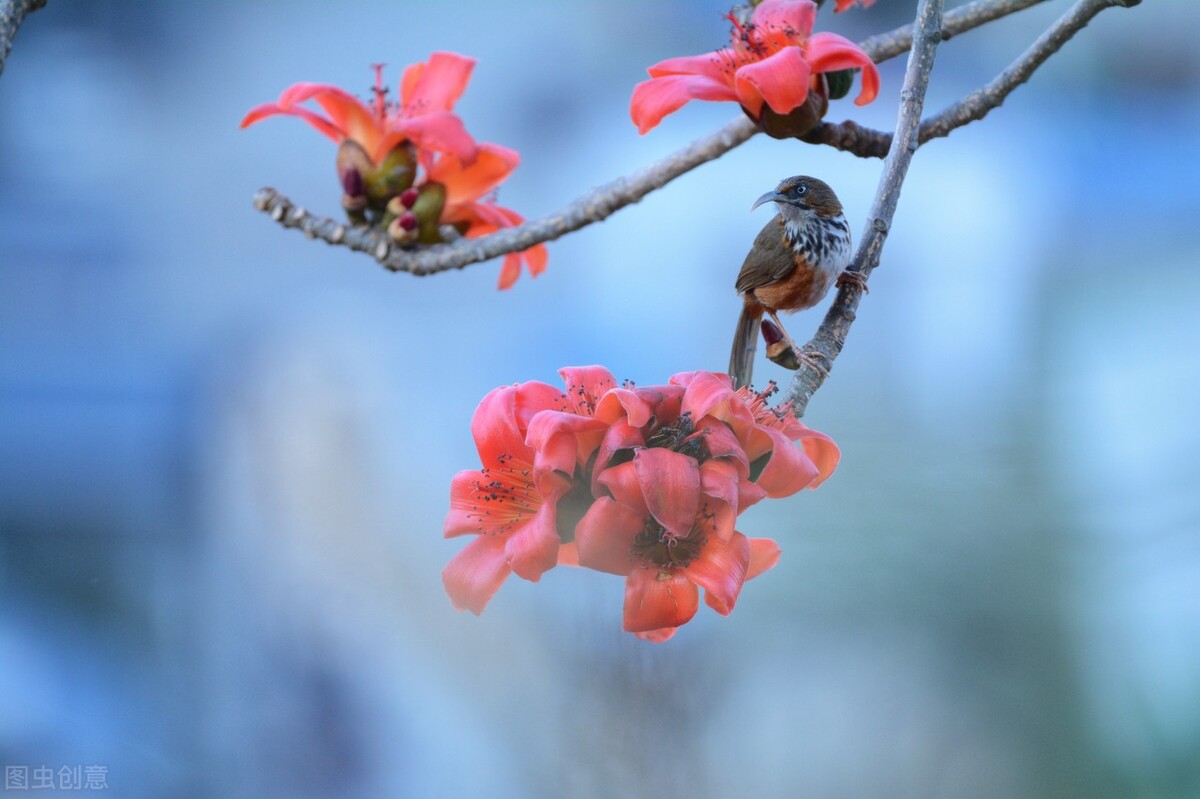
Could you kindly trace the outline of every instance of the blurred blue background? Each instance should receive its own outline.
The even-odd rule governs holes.
[[[393,85],[403,66],[444,48],[480,59],[459,111],[476,137],[518,148],[524,159],[499,199],[530,217],[553,211],[584,190],[663,156],[737,115],[729,104],[691,104],[642,138],[628,120],[629,91],[654,61],[722,46],[727,30],[719,1],[545,3],[168,3],[145,0],[52,0],[21,27],[0,84],[0,763],[35,768],[103,764],[114,797],[634,796],[1200,797],[1200,429],[1194,415],[1200,384],[1200,139],[1200,5],[1163,2],[1107,11],[990,117],[918,152],[883,257],[845,352],[805,419],[840,442],[843,465],[824,488],[747,511],[738,528],[782,542],[781,564],[748,587],[731,618],[704,610],[668,645],[646,645],[621,631],[621,579],[560,568],[535,585],[510,579],[481,618],[454,612],[442,590],[439,570],[464,543],[440,538],[451,475],[478,464],[467,424],[489,388],[595,362],[642,384],[695,368],[723,369],[738,305],[731,282],[766,213],[747,206],[783,176],[807,172],[833,183],[859,233],[881,165],[827,149],[757,138],[601,223],[550,245],[550,270],[497,293],[497,262],[425,279],[387,273],[366,256],[304,239],[251,209],[252,193],[271,184],[317,214],[339,212],[333,144],[293,118],[237,129],[242,114],[298,80],[329,82],[366,95],[373,61],[386,61]],[[940,52],[927,107],[940,109],[1002,70],[1068,4],[1054,1],[947,43]],[[820,21],[856,40],[908,21],[914,2],[894,0]],[[890,128],[904,59],[886,64],[882,99],[865,109],[836,102],[829,116]],[[816,310],[793,318],[789,329],[805,339],[820,321]],[[758,381],[787,375],[761,360]]]

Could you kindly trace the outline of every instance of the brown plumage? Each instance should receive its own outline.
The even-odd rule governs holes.
[[[775,190],[762,195],[751,208],[772,201],[780,213],[767,222],[757,236],[743,264],[735,285],[744,303],[735,333],[730,362],[730,375],[738,386],[750,384],[759,323],[765,311],[783,331],[777,315],[779,311],[794,311],[812,307],[823,298],[850,261],[850,234],[841,205],[832,189],[822,181],[806,176],[797,176],[783,180]]]

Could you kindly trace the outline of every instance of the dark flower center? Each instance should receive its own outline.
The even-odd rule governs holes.
[[[694,422],[689,413],[683,413],[673,423],[657,425],[647,436],[645,446],[649,448],[666,448],[692,458],[701,463],[711,457],[703,434],[697,435]]]
[[[561,541],[566,544],[575,540],[575,527],[595,501],[590,489],[590,470],[584,470],[583,474],[577,476],[573,481],[570,491],[558,500],[556,512],[556,528]]]
[[[706,535],[701,525],[696,525],[685,536],[676,536],[668,531],[652,517],[647,517],[642,531],[635,537],[631,550],[632,557],[646,566],[666,571],[673,571],[685,568],[699,555],[706,541]]]

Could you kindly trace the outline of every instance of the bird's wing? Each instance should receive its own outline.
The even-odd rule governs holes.
[[[786,241],[783,227],[778,216],[767,222],[757,236],[741,268],[735,285],[738,292],[743,293],[783,280],[795,267],[794,253]]]

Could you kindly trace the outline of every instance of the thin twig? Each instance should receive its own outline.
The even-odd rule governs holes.
[[[1130,7],[1141,0],[1080,0],[1006,69],[990,82],[937,114],[924,120],[919,129],[918,144],[922,145],[935,138],[948,136],[950,132],[971,122],[981,120],[992,110],[1000,106],[1012,91],[1029,80],[1035,71],[1104,9],[1115,6]],[[892,138],[890,133],[862,127],[851,121],[836,124],[822,123],[803,138],[806,142],[828,145],[861,157],[882,158],[888,151]]]
[[[869,226],[856,252],[850,269],[867,278],[878,263],[899,198],[900,192],[912,157],[918,147],[917,138],[924,100],[938,45],[942,37],[942,0],[921,0],[914,25],[915,35],[901,91],[895,138],[884,162],[883,172],[868,219]],[[848,281],[842,288],[813,339],[801,349],[809,360],[796,373],[787,398],[796,416],[802,416],[810,398],[823,382],[834,360],[843,347],[862,294],[862,288]]]
[[[746,118],[737,118],[718,131],[656,163],[587,192],[561,210],[535,220],[482,237],[411,250],[396,248],[381,230],[354,228],[330,218],[313,216],[274,189],[264,188],[255,195],[255,205],[285,227],[301,229],[308,236],[370,254],[389,270],[424,275],[455,269],[527,248],[600,221],[701,164],[718,157],[751,137],[758,129]],[[962,33],[1045,0],[976,0],[946,13],[941,32],[943,38]],[[912,24],[865,40],[861,46],[874,61],[883,62],[908,50],[912,43]]]
[[[11,49],[17,30],[27,15],[44,6],[47,0],[0,0],[0,74],[2,74],[7,57]]]

